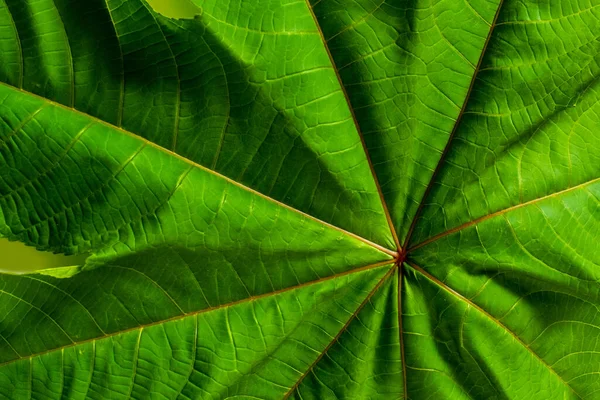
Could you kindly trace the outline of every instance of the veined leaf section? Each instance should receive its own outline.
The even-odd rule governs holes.
[[[332,54],[337,71],[343,83],[381,185],[381,189],[401,243],[406,241],[410,228],[443,153],[465,110],[477,72],[502,3],[502,0],[436,1],[373,1],[369,0],[331,1],[311,0],[310,4],[320,24],[326,46]]]
[[[600,3],[596,0],[584,2],[524,2],[505,0],[461,120],[436,176],[432,179],[428,197],[423,200],[423,206],[408,247],[413,247],[496,214],[585,186],[600,178],[600,136],[596,134],[600,126],[600,62],[598,56],[600,49]],[[594,208],[594,204],[586,201],[579,208]]]
[[[456,335],[463,338],[463,348],[438,353],[439,361],[422,362],[419,367],[443,370],[433,384],[442,388],[465,374],[456,374],[441,365],[458,365],[458,361],[449,361],[456,357],[488,368],[486,384],[500,395],[514,390],[513,398],[597,398],[600,388],[597,376],[600,369],[600,346],[598,340],[600,329],[600,293],[598,289],[600,257],[597,250],[598,233],[600,229],[598,214],[600,195],[600,182],[594,180],[568,190],[511,209],[449,233],[409,252],[409,263],[415,263],[437,278],[437,284],[450,288],[447,293],[456,292],[454,303],[463,302],[464,316],[444,317],[444,326],[433,335],[437,340],[446,341],[445,336]],[[506,358],[507,353],[490,347],[476,349],[474,345],[489,337],[489,333],[464,333],[473,326],[472,314],[494,327],[514,346],[523,361],[521,367],[508,367],[515,359]],[[535,385],[529,380],[520,382],[519,377],[504,373],[493,374],[494,364],[508,366],[503,371],[521,371],[523,376],[535,376]],[[459,385],[465,389],[480,387],[473,374]],[[448,334],[453,317],[465,327]],[[422,303],[431,301],[432,296],[419,294],[415,289],[410,296],[423,296]],[[405,345],[422,347],[422,343],[408,341],[408,335]],[[421,327],[418,332],[427,332],[429,328]],[[435,305],[429,308],[433,319]],[[452,372],[454,378],[442,377]],[[404,320],[410,325],[411,317]]]
[[[3,235],[43,248],[68,252],[94,251],[85,268],[90,270],[62,280],[56,276],[70,276],[69,271],[40,275],[0,276],[2,313],[0,355],[3,361],[1,385],[19,397],[34,393],[47,397],[128,396],[151,388],[176,396],[177,390],[199,396],[198,388],[215,385],[214,390],[239,390],[240,394],[261,386],[271,395],[290,390],[392,272],[392,257],[377,246],[285,206],[116,127],[14,88],[0,86],[0,105],[12,109],[2,128],[3,190],[0,206]],[[192,354],[193,361],[172,370],[144,372],[145,365],[171,365]],[[160,374],[165,387],[148,386],[144,380]],[[266,378],[273,379],[266,387],[254,382]],[[205,363],[210,370],[203,371],[198,365]],[[307,355],[299,358],[298,350]]]
[[[0,0],[0,47],[3,61],[0,65],[0,81],[76,109],[134,133],[302,211],[391,249],[396,250],[367,160],[341,88],[309,11],[303,2],[275,2],[265,7],[256,2],[202,1],[202,15],[192,20],[172,20],[157,13],[143,0]]]
[[[207,240],[213,246],[221,246],[234,236],[230,230],[218,231],[219,224],[243,234],[247,230],[257,232],[245,238],[259,242],[260,234],[283,223],[294,234],[281,241],[281,250],[300,245],[302,237],[326,231],[331,233],[330,240],[323,235],[318,243],[325,245],[335,243],[343,248],[345,240],[372,248],[375,254],[392,253],[377,245],[324,223],[255,192],[119,128],[20,90],[0,85],[0,106],[7,116],[3,119],[0,134],[0,150],[3,164],[0,185],[1,234],[13,239],[17,239],[41,249],[70,253],[103,250],[115,243],[131,250],[149,244],[176,242],[184,233],[188,233],[184,247]],[[310,255],[312,241],[305,237],[304,247],[296,249],[298,254]],[[279,245],[272,241],[269,245],[273,252]],[[216,229],[211,237],[205,229]]]
[[[469,400],[474,398],[545,399],[588,399],[598,388],[589,375],[582,371],[591,371],[598,362],[590,360],[590,355],[598,351],[596,340],[587,338],[594,330],[566,320],[566,325],[550,323],[543,327],[526,318],[516,310],[504,319],[494,317],[466,298],[416,266],[407,266],[405,276],[403,336],[407,350],[406,359],[408,393],[411,398],[432,398]],[[577,311],[576,320],[586,314],[587,322],[599,323],[600,315],[591,304],[573,303],[570,299],[560,307],[559,315],[570,307]],[[551,311],[567,298],[557,294],[533,292],[526,301],[545,302]],[[582,343],[569,339],[569,333],[584,339]],[[540,336],[528,336],[523,330],[528,330]],[[514,330],[513,322],[519,323],[519,329]],[[502,301],[502,296],[496,295],[496,299]],[[525,327],[524,321],[529,322],[529,326]]]
[[[348,3],[315,1],[311,5],[324,37],[320,38],[304,2],[294,2],[277,18],[253,2],[234,2],[241,12],[231,14],[222,2],[205,1],[203,24],[167,22],[136,1],[111,1],[96,10],[119,36],[111,36],[115,70],[104,75],[116,94],[103,104],[86,98],[81,60],[92,47],[70,46],[55,16],[63,17],[65,30],[73,29],[64,13],[31,14],[56,41],[42,44],[40,59],[18,56],[31,53],[32,32],[12,0],[0,12],[11,29],[1,44],[12,61],[1,65],[7,81],[67,105],[91,104],[89,113],[137,132],[146,128],[151,144],[120,129],[14,89],[2,87],[0,230],[2,234],[46,249],[66,252],[95,251],[87,267],[101,267],[63,281],[47,275],[0,278],[5,318],[0,324],[0,382],[20,395],[147,397],[148,387],[167,396],[203,397],[205,387],[222,394],[265,397],[334,398],[362,392],[366,396],[466,398],[489,396],[538,399],[598,397],[600,363],[598,298],[597,213],[599,201],[595,130],[597,126],[597,7],[577,8],[530,2],[525,15],[520,1],[507,1],[493,38],[489,36],[499,1],[440,2],[423,7],[354,1]],[[297,212],[157,147],[195,142],[193,123],[182,131],[186,95],[196,98],[203,82],[182,66],[193,57],[209,53],[217,85],[201,99],[226,92],[201,124],[211,135],[210,146],[250,149],[249,154],[184,146],[190,158],[207,157],[210,165],[281,199],[311,192],[299,183],[292,191],[273,183],[273,172],[307,159],[328,175],[328,183],[353,182],[348,193],[343,183],[317,200],[316,215],[356,230],[366,218],[331,215],[331,204],[376,204],[367,165],[347,107],[322,45],[332,54],[402,237],[431,181],[432,189],[416,227],[406,272],[397,281],[386,252],[376,245]],[[316,55],[311,65],[280,60],[276,45]],[[173,133],[166,139],[148,115],[130,114],[128,110],[151,110],[150,103]],[[138,79],[162,83],[165,90],[131,88],[139,68],[132,60],[148,66]],[[275,109],[269,126],[241,112],[250,98],[256,106],[250,113]],[[306,81],[315,96],[284,96],[286,85],[295,86]],[[436,178],[430,179],[453,130],[456,135]],[[24,68],[37,61],[46,66],[72,58],[72,68]],[[279,143],[294,144],[297,137],[307,147],[289,157]],[[347,139],[340,149],[321,140],[334,132]],[[386,233],[367,229],[364,236],[388,246]],[[191,36],[205,39],[191,52],[181,51]],[[267,166],[259,162],[275,148],[281,157]],[[235,132],[270,132],[256,141]],[[381,210],[368,206],[374,221],[382,221]],[[142,18],[147,24],[143,35],[133,29]],[[530,89],[530,99],[513,93],[523,87]],[[399,294],[403,308],[385,303]],[[159,44],[146,51],[148,34]],[[252,10],[270,18],[247,19]],[[536,62],[513,63],[525,54]],[[376,363],[383,359],[390,362],[388,370]],[[314,199],[291,205],[302,209]],[[327,116],[321,110],[344,110]],[[274,65],[265,76],[260,67]],[[481,57],[487,41],[489,56]]]
[[[345,399],[349,398],[386,400],[404,398],[403,362],[399,356],[401,349],[398,313],[398,274],[396,269],[387,280],[381,283],[381,287],[373,295],[347,327],[323,354],[293,391],[288,392],[288,398],[298,400]]]
[[[120,293],[107,280],[93,286],[90,282],[107,277],[96,270],[64,280],[40,276],[2,277],[2,308],[21,310],[7,315],[24,315],[23,308],[30,309],[17,332],[2,332],[2,338],[16,350],[23,352],[37,345],[49,349],[42,354],[19,358],[0,366],[0,387],[14,399],[33,397],[82,399],[129,398],[150,398],[159,394],[165,398],[207,398],[234,396],[250,396],[262,398],[281,398],[309,373],[324,351],[348,326],[383,283],[388,282],[392,266],[388,265],[349,274],[234,304],[197,312],[109,333],[113,324],[122,324],[132,317],[144,320],[149,307],[162,308],[170,301],[165,294],[159,294],[148,280],[136,278],[128,282]],[[136,307],[127,297],[127,293],[143,293],[153,300],[144,307]],[[76,327],[86,325],[85,321],[98,326],[85,332],[91,338],[82,340],[72,336]],[[11,294],[26,286],[38,288],[38,296]],[[99,299],[85,290],[94,287],[103,287],[106,291]],[[57,345],[58,331],[62,331],[74,342]],[[123,307],[107,307],[111,295]],[[2,359],[9,355],[7,345],[0,345]],[[101,310],[90,306],[90,301],[103,306]],[[52,320],[56,329],[48,329]],[[42,296],[47,300],[42,303],[38,301]]]

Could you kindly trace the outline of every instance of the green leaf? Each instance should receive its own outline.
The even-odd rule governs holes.
[[[186,20],[166,17],[141,0],[0,0],[0,236],[48,252],[86,258],[82,263],[20,275],[0,274],[0,399],[226,399],[600,399],[600,193],[600,1],[504,0],[313,0],[193,0],[199,15]],[[11,260],[22,271],[24,258]]]

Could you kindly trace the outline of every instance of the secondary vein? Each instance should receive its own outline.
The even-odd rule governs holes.
[[[310,3],[310,0],[304,0],[318,30],[318,32],[328,56],[333,69],[353,120],[354,124],[362,145],[369,167],[372,176],[375,183],[378,194],[397,250],[399,253],[401,250],[401,246],[386,202],[375,170],[367,148],[365,140],[346,89],[336,64],[323,33],[317,17]]]
[[[458,116],[454,124],[448,140],[440,158],[434,170],[430,180],[420,202],[414,217],[413,218],[404,242],[402,248],[407,249],[417,221],[421,214],[429,194],[433,187],[434,182],[439,172],[452,145],[453,139],[457,132],[469,102],[470,97],[483,61],[488,46],[492,36],[503,5],[503,0],[500,0],[498,7],[489,31],[471,80],[466,96]]]

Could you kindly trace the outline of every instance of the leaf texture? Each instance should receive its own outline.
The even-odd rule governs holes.
[[[600,229],[600,2],[596,0],[349,0],[193,0],[200,13],[194,19],[169,19],[143,0],[0,0],[0,236],[50,252],[89,255],[84,264],[23,275],[0,274],[0,399],[84,399],[600,399],[600,259],[596,250]]]

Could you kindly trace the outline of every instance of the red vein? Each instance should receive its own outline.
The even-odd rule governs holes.
[[[340,337],[346,330],[362,309],[388,278],[395,272],[395,268],[391,268],[375,286],[358,307],[337,334],[323,350],[311,365],[283,397],[284,400],[288,399],[317,364],[333,345],[337,343]]]
[[[362,145],[378,194],[384,210],[385,216],[397,250],[401,252],[401,246],[386,202],[376,173],[371,159],[368,150],[365,140],[346,89],[328,45],[323,33],[317,17],[314,12],[313,8],[310,4],[310,0],[305,0],[308,9],[311,14],[330,61],[332,68],[336,75],[338,82],[347,104]]]
[[[557,197],[566,193],[582,188],[600,181],[600,178],[596,178],[591,180],[555,193],[544,196],[504,209],[498,211],[481,217],[436,235],[408,249],[407,252],[412,251],[427,245],[439,239],[480,223],[487,220],[510,212],[546,200],[550,198]]]
[[[160,146],[136,134],[86,113],[45,98],[33,93],[0,81],[0,86],[4,86],[10,89],[42,100],[47,103],[42,108],[46,107],[49,104],[54,106],[86,117],[100,124],[141,141],[147,145],[166,153],[192,166],[226,181],[231,184],[268,201],[313,221],[351,237],[395,258],[398,256],[398,253],[351,232],[347,231],[290,206],[242,184],[217,172],[195,162],[173,151]]]
[[[495,323],[507,333],[510,335],[519,343],[531,354],[536,358],[567,387],[576,395],[581,399],[583,399],[550,365],[535,352],[517,335],[495,317],[475,303],[447,285],[434,276],[429,273],[422,268],[411,262],[407,263],[415,270],[427,278],[442,289],[453,295],[478,311]]]
[[[402,286],[403,270],[402,261],[397,263],[398,277],[398,312],[399,334],[400,354],[402,366],[403,380],[403,387],[404,399],[408,399],[407,386],[407,376],[406,369],[405,352],[403,336],[402,308],[402,303],[401,299],[402,295]]]
[[[465,111],[479,71],[481,67],[485,54],[503,5],[503,0],[500,0],[498,7],[489,31],[472,78],[463,104],[445,147],[432,175],[414,216],[403,244],[399,261],[398,269],[399,273],[398,294],[398,309],[399,329],[404,386],[404,398],[408,400],[406,372],[406,367],[402,323],[402,304],[401,300],[402,278],[402,264],[408,252],[408,245],[418,219],[424,206],[426,199],[431,191],[436,177],[450,148],[453,139],[457,131]]]
[[[463,104],[441,156],[436,166],[418,207],[410,226],[404,243],[403,248],[407,248],[417,221],[425,204],[425,202],[431,190],[432,190],[435,179],[439,172],[452,144],[453,139],[457,132],[465,112],[474,86],[485,55],[500,13],[504,0],[500,0],[498,7],[480,55],[477,65],[475,69]]]
[[[183,319],[192,316],[196,316],[202,314],[251,302],[267,297],[274,296],[287,292],[328,281],[351,274],[367,271],[391,264],[390,260],[380,262],[321,278],[312,281],[299,284],[275,291],[258,295],[248,297],[244,299],[227,303],[220,305],[182,314],[169,318],[139,325],[134,327],[80,341],[74,341],[71,343],[41,352],[35,353],[0,363],[0,368],[8,364],[23,360],[41,356],[49,353],[84,344],[124,334],[134,331]]]

